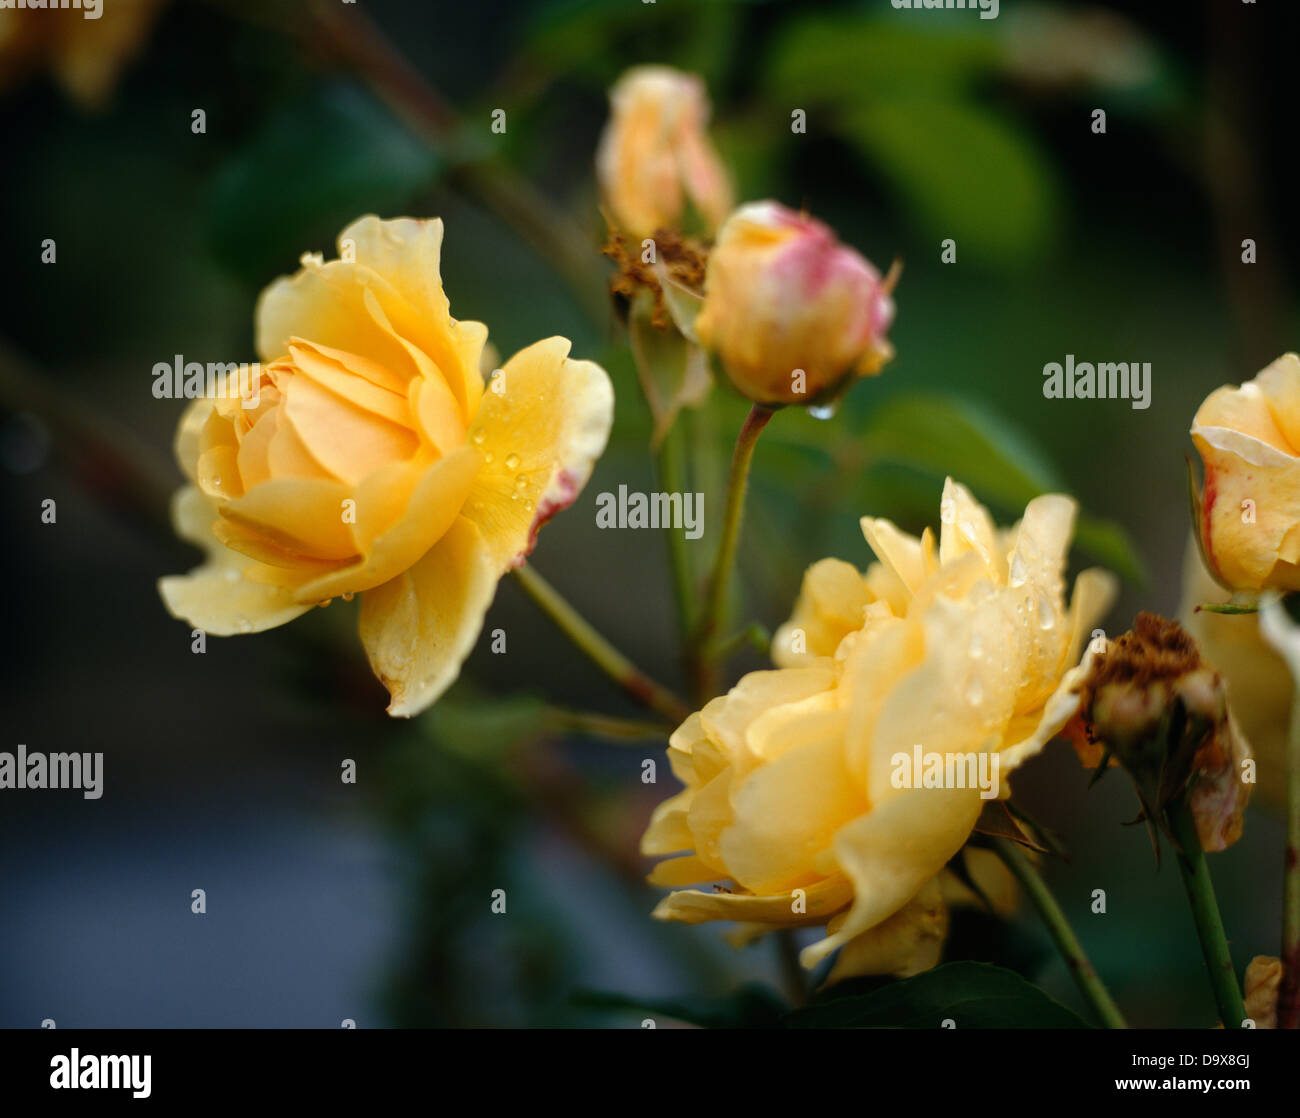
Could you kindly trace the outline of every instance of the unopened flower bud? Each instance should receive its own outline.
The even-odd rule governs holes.
[[[710,231],[719,227],[734,201],[729,177],[706,132],[710,108],[703,81],[697,76],[663,66],[642,66],[628,70],[610,90],[612,116],[601,138],[596,158],[598,179],[604,204],[617,227],[637,237],[649,237],[660,228],[680,228],[689,201]]]
[[[824,400],[854,376],[876,375],[893,353],[885,335],[895,315],[889,284],[863,255],[840,243],[827,225],[772,201],[742,205],[725,222],[709,259],[705,281],[705,300],[694,327],[701,343],[716,352],[733,384],[752,401],[769,404],[808,404]]]

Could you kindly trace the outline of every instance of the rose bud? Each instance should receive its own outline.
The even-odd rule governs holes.
[[[733,384],[750,399],[763,404],[810,404],[831,396],[854,376],[875,375],[894,352],[884,336],[894,317],[891,284],[860,253],[839,243],[829,226],[774,202],[768,201],[741,206],[726,220],[707,264],[704,302],[694,327],[702,344],[717,353]]]
[[[1293,353],[1285,355],[1240,387],[1224,386],[1211,393],[1197,412],[1190,432],[1205,466],[1205,481],[1198,527],[1208,565],[1220,582],[1236,591],[1300,590],[1300,359]]]
[[[1204,662],[1194,641],[1178,623],[1146,612],[1138,614],[1134,630],[1118,638],[1095,660],[1083,687],[1082,726],[1071,731],[1084,763],[1091,767],[1110,755],[1134,778],[1147,818],[1164,827],[1170,804],[1185,797],[1203,850],[1223,851],[1241,836],[1244,810],[1253,786],[1243,778],[1244,764],[1252,754],[1229,708],[1224,677]]]
[[[688,201],[711,232],[722,222],[733,205],[731,181],[706,132],[710,108],[703,81],[699,77],[662,66],[642,66],[628,70],[610,90],[611,117],[601,138],[596,157],[597,175],[604,205],[618,228],[639,237],[648,237],[660,229],[681,226]]]

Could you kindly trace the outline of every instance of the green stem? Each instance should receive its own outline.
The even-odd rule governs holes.
[[[759,435],[775,413],[772,409],[754,403],[738,435],[730,470],[720,543],[707,586],[705,601],[688,650],[689,662],[697,699],[702,702],[712,697],[716,690],[715,650],[713,646],[721,625],[726,606],[728,585],[739,540],[750,467]]]
[[[689,638],[693,623],[693,603],[695,590],[688,545],[683,529],[669,526],[667,530],[667,544],[675,596],[680,634],[684,640]],[[665,434],[657,453],[657,466],[659,483],[662,490],[669,493],[685,493],[686,486],[682,424],[686,421],[686,416],[679,412],[673,425]]]
[[[1281,959],[1283,966],[1283,976],[1278,1001],[1278,1027],[1284,1029],[1300,1028],[1300,680],[1293,696],[1287,752],[1287,832],[1284,859],[1283,916]]]
[[[808,1001],[808,989],[807,972],[799,961],[799,948],[794,928],[781,928],[775,935],[781,973],[790,1005],[795,1008],[804,1007]]]
[[[528,564],[514,570],[515,578],[528,596],[592,662],[637,701],[661,714],[676,725],[689,717],[690,709],[669,690],[656,682],[638,668],[598,632],[539,574]]]
[[[557,731],[581,734],[602,739],[606,741],[634,744],[647,740],[666,740],[674,727],[668,723],[638,720],[558,707],[553,707],[546,710],[546,721]]]
[[[1032,900],[1056,946],[1066,963],[1079,989],[1105,1027],[1111,1029],[1128,1028],[1125,1019],[1091,964],[1063,911],[1038,872],[1016,843],[1006,838],[995,837],[991,839],[993,849]]]
[[[1168,806],[1166,813],[1171,835],[1177,847],[1177,861],[1188,897],[1220,1018],[1225,1028],[1242,1028],[1246,1013],[1204,854],[1192,815],[1184,797],[1180,796]]]
[[[356,6],[342,6],[330,0],[317,0],[310,9],[310,20],[294,19],[285,30],[323,45],[339,62],[359,76],[381,100],[439,152],[451,156],[448,180],[471,201],[492,211],[524,238],[567,282],[576,300],[594,323],[606,323],[611,309],[592,236],[501,160],[478,157],[477,151],[457,159],[458,149],[465,149],[466,126],[455,110],[393,44],[374,21]]]

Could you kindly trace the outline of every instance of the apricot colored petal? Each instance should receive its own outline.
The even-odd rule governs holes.
[[[503,368],[504,392],[486,391],[470,437],[487,460],[470,494],[466,512],[479,526],[501,572],[520,565],[533,549],[540,526],[575,500],[605,447],[613,417],[613,391],[607,374],[595,363],[568,359],[569,341],[556,337],[535,343],[512,357]]]
[[[344,517],[346,500],[353,497],[353,489],[339,482],[313,478],[275,478],[250,489],[240,497],[222,504],[220,508],[221,515],[263,536],[284,550],[320,560],[346,560],[356,555],[356,547]]]
[[[390,691],[389,715],[404,717],[414,716],[433,704],[454,681],[477,638],[496,589],[497,575],[480,532],[473,523],[460,516],[423,558],[395,578],[364,593],[360,622],[360,636],[374,672]]]
[[[263,631],[284,624],[312,608],[311,604],[299,604],[285,590],[248,581],[244,573],[256,565],[254,561],[222,545],[212,533],[212,524],[217,518],[216,508],[195,486],[187,486],[177,492],[173,500],[173,519],[178,535],[204,549],[207,554],[205,561],[185,575],[165,576],[158,581],[159,592],[171,615],[211,634],[220,636]]]
[[[380,586],[414,565],[448,530],[460,514],[480,466],[480,457],[468,446],[430,464],[414,486],[404,511],[389,521],[395,506],[385,488],[394,476],[385,466],[356,488],[356,523],[353,527],[355,541],[371,541],[358,562],[305,583],[298,592],[301,601],[315,601]]]

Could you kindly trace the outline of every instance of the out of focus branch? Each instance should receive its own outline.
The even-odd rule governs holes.
[[[466,135],[466,126],[456,112],[357,5],[341,5],[335,0],[321,0],[312,6],[313,18],[304,25],[296,21],[290,29],[361,78],[380,99],[430,144],[456,154]],[[468,198],[494,212],[532,246],[565,279],[584,312],[596,323],[606,322],[611,311],[599,268],[596,247],[585,230],[503,162],[492,158],[477,158],[471,155],[450,167],[449,182]]]
[[[178,480],[176,468],[127,428],[98,411],[91,410],[52,383],[6,343],[0,339],[0,406],[18,414],[29,413],[47,427],[56,448],[67,459],[78,482],[96,497],[152,535],[166,539],[172,538],[168,513],[170,496]]]

